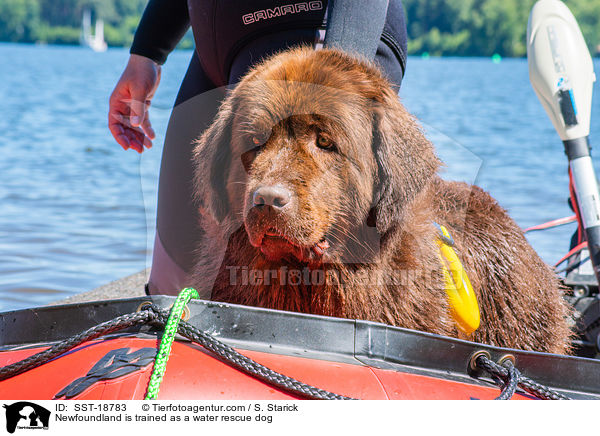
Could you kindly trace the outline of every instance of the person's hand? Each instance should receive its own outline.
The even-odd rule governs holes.
[[[144,147],[150,148],[155,135],[148,116],[148,108],[160,81],[161,67],[149,58],[132,54],[127,65],[118,82],[109,100],[109,118],[108,123],[110,131],[117,142],[126,150],[131,148],[142,154]]]

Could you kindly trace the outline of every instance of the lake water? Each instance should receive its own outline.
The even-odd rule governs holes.
[[[0,44],[0,311],[41,305],[90,289],[149,266],[154,229],[156,187],[162,146],[170,109],[192,52],[176,52],[171,55],[163,70],[162,80],[150,113],[157,135],[153,148],[141,156],[132,151],[124,152],[113,140],[106,126],[108,98],[127,60],[127,50],[113,48],[105,53],[94,53],[83,48]],[[571,214],[566,202],[568,191],[567,162],[559,139],[529,84],[526,59],[507,59],[498,64],[482,58],[410,59],[407,72],[400,94],[404,103],[424,124],[448,164],[447,177],[475,182],[496,197],[523,228]],[[566,252],[573,225],[531,235],[529,240],[547,262],[554,263]],[[593,106],[591,141],[600,140],[600,106],[596,82],[596,98]],[[600,71],[597,59],[594,70]]]

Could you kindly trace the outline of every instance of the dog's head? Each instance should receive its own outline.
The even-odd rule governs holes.
[[[350,243],[361,243],[356,235],[369,223],[381,236],[402,222],[406,209],[430,181],[439,165],[432,148],[413,119],[402,106],[389,83],[375,67],[338,51],[301,48],[276,55],[253,69],[226,98],[214,123],[201,137],[196,148],[196,191],[201,213],[226,227],[231,232],[243,224],[250,243],[271,261],[290,256],[300,261],[317,262],[334,258]]]

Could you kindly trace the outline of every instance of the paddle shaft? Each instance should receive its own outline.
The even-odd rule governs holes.
[[[589,140],[587,136],[581,138],[563,141],[565,152],[568,158],[575,191],[577,204],[580,214],[581,224],[583,227],[588,246],[589,253],[595,276],[600,285],[600,201],[597,182],[591,158]]]

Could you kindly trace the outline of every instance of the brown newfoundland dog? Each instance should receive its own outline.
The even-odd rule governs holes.
[[[506,347],[560,353],[568,352],[570,340],[569,313],[558,278],[529,245],[518,226],[488,194],[475,186],[442,180],[437,174],[440,164],[432,146],[382,74],[374,66],[337,51],[300,48],[276,55],[254,68],[227,96],[213,125],[199,138],[195,154],[195,184],[203,234],[191,283],[204,295],[213,300],[275,309],[373,321]],[[481,313],[481,325],[472,335],[463,334],[452,317],[437,242],[439,235],[437,223],[446,227],[455,241],[454,248],[472,283]]]

